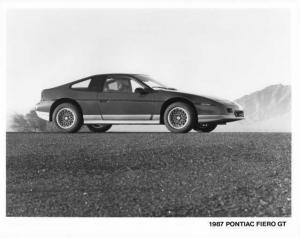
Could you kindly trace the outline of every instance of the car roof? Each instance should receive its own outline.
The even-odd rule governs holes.
[[[133,75],[131,76],[140,75],[144,75],[146,74],[131,73],[107,73],[103,74],[97,74],[89,76],[90,77],[102,76],[115,75],[125,75],[129,76]]]
[[[71,82],[65,83],[67,84],[59,85],[62,86],[71,85],[88,79],[91,78],[102,76],[116,75],[117,76],[132,76],[141,75],[145,75],[145,74],[129,73],[106,73],[104,74],[98,74],[92,75],[82,78],[79,79]]]

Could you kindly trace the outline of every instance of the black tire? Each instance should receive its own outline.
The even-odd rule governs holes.
[[[113,126],[110,124],[88,124],[87,126],[90,131],[95,132],[102,133],[100,132],[105,132],[111,128]]]
[[[82,124],[82,115],[79,108],[75,105],[71,103],[62,103],[57,106],[54,111],[52,120],[53,120],[56,126],[60,131],[64,132],[73,133],[77,132],[81,128]]]
[[[189,105],[185,103],[181,102],[176,102],[171,104],[166,108],[166,109],[164,113],[164,122],[168,130],[172,132],[179,133],[186,133],[188,132],[193,128],[195,120],[195,114],[193,108]]]
[[[208,133],[214,130],[217,126],[217,124],[211,123],[200,123],[196,125],[194,129],[195,130],[199,132]]]

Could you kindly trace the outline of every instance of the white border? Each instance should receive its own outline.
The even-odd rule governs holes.
[[[300,52],[299,45],[300,39],[299,35],[300,27],[299,21],[300,5],[298,1],[276,1],[274,4],[269,1],[252,2],[238,1],[198,1],[194,0],[188,1],[179,0],[169,1],[147,1],[143,0],[137,1],[75,1],[71,3],[67,1],[21,1],[9,1],[1,2],[0,22],[1,26],[0,52],[3,52],[0,57],[1,81],[0,109],[1,115],[5,115],[6,111],[6,82],[2,79],[6,79],[6,49],[5,45],[6,33],[6,10],[9,8],[287,8],[291,9],[292,31],[291,43],[292,61],[292,106],[293,110],[292,114],[293,142],[292,150],[293,154],[292,177],[292,218],[195,218],[177,218],[173,219],[155,218],[133,218],[129,219],[125,218],[5,218],[5,150],[6,146],[5,137],[5,116],[0,117],[2,135],[0,144],[1,148],[0,177],[1,194],[0,207],[0,237],[80,237],[84,236],[89,237],[121,237],[125,236],[136,237],[164,237],[168,236],[179,237],[206,237],[210,236],[235,237],[294,237],[300,237],[299,203],[300,199],[299,192],[299,184],[300,178],[298,170],[300,163],[300,153],[298,143],[300,142],[299,135],[299,127],[296,123],[299,118],[299,110],[296,105],[300,101],[299,86],[300,75],[299,72]],[[237,221],[258,220],[276,221],[283,220],[288,221],[287,228],[210,228],[207,221],[217,221],[219,220],[225,221],[233,220]]]

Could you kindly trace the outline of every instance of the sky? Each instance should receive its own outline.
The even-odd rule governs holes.
[[[27,113],[39,101],[42,89],[56,86],[95,74],[108,73],[141,73],[149,75],[166,85],[185,91],[224,98],[233,100],[272,84],[290,84],[290,17],[288,9],[227,9],[12,9],[7,12],[7,108],[8,116],[14,113]]]

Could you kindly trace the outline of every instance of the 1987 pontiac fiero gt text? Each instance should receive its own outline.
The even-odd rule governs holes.
[[[244,119],[244,113],[241,107],[234,102],[181,92],[175,89],[167,87],[145,75],[137,74],[104,74],[100,75],[95,75],[50,89],[43,90],[41,101],[36,106],[36,111],[38,116],[43,119],[54,122],[62,131],[69,132],[77,132],[85,123],[92,132],[104,132],[111,128],[113,124],[164,124],[172,132],[184,133],[192,129],[202,132],[209,132],[215,129],[217,125],[239,120]]]

